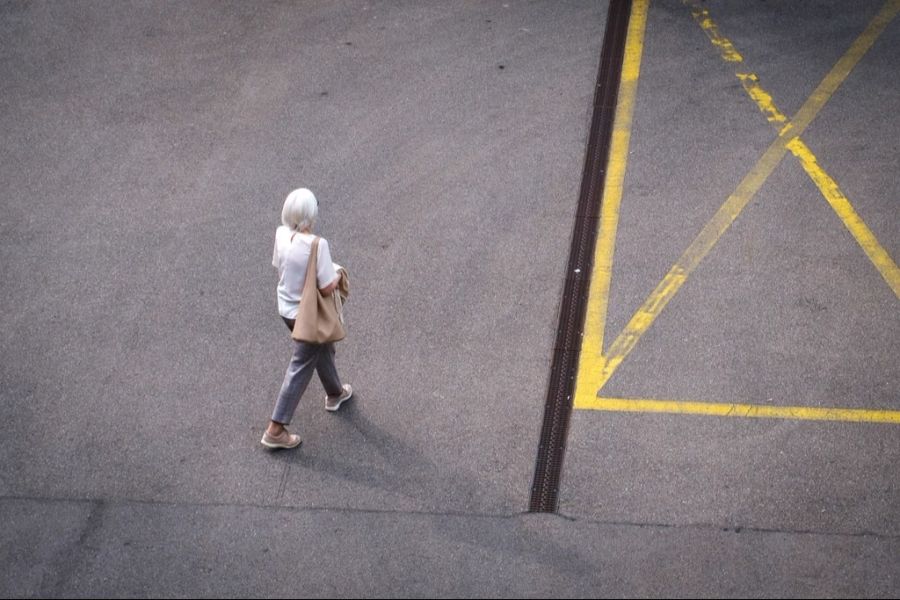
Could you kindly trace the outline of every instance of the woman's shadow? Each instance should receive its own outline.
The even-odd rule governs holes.
[[[413,509],[385,507],[382,512],[407,512],[427,520],[431,525],[433,534],[452,541],[454,545],[475,544],[498,556],[526,556],[557,571],[577,575],[581,583],[589,586],[600,574],[597,561],[591,558],[589,550],[557,544],[545,530],[559,532],[578,525],[572,522],[558,523],[545,515],[525,516],[523,499],[523,513],[486,513],[482,511],[448,510],[447,495],[451,494],[475,505],[484,496],[482,483],[459,465],[438,465],[412,446],[372,421],[366,414],[364,407],[355,398],[330,418],[339,418],[339,435],[328,434],[329,438],[342,440],[336,448],[319,444],[320,450],[282,453],[283,458],[291,465],[342,478],[359,485],[407,497]]]

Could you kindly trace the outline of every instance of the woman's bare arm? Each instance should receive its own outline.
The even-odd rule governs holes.
[[[337,288],[340,281],[340,274],[333,281],[333,282],[323,288],[319,288],[320,292],[325,296],[331,295],[336,288]]]

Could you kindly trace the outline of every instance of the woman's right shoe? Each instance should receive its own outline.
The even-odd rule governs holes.
[[[352,388],[349,384],[343,384],[343,392],[337,396],[330,396],[326,397],[325,406],[325,410],[332,412],[337,411],[343,403],[351,398],[353,393]]]
[[[300,445],[302,440],[299,435],[289,433],[285,428],[278,436],[272,436],[266,431],[262,437],[261,444],[269,448],[276,449],[289,449],[294,448]]]

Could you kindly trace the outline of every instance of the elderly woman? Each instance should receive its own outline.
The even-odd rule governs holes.
[[[337,411],[343,403],[352,397],[352,387],[347,384],[342,385],[335,366],[333,344],[313,344],[294,340],[293,353],[268,427],[260,442],[268,448],[294,448],[301,444],[300,436],[288,432],[285,426],[290,423],[298,403],[312,376],[313,370],[317,371],[326,393],[325,408],[329,411]],[[290,193],[285,200],[282,212],[282,226],[277,228],[272,265],[277,268],[279,276],[277,291],[279,312],[289,329],[293,330],[307,271],[312,245],[316,237],[311,233],[318,214],[318,201],[309,189],[301,188]],[[327,239],[320,238],[316,261],[317,285],[323,295],[332,294],[339,283],[339,277],[333,264]]]

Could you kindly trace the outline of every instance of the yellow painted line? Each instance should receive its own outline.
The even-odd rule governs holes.
[[[821,192],[891,288],[900,300],[900,270],[888,253],[880,244],[875,236],[855,210],[838,185],[818,163],[816,158],[803,141],[798,138],[788,143],[788,148],[799,160],[808,174],[819,188]]]
[[[857,422],[900,424],[900,411],[838,408],[826,408],[791,406],[780,406],[728,403],[721,403],[643,399],[595,397],[580,408],[591,410],[622,412],[661,413],[751,418],[769,418],[799,420]]]
[[[636,0],[632,5],[613,129],[602,203],[597,246],[595,250],[593,271],[591,277],[575,390],[575,399],[580,394],[594,396],[599,388],[597,380],[602,368],[602,354],[614,249],[628,153],[633,113],[638,83],[649,0]]]
[[[757,75],[753,73],[736,73],[737,76],[741,82],[743,87],[748,94],[754,101],[763,113],[767,116],[767,120],[771,123],[783,123],[787,121],[787,117],[776,107],[771,95],[762,88]]]
[[[712,218],[705,226],[616,338],[603,359],[599,378],[592,374],[591,381],[599,392],[682,285],[754,196],[787,152],[787,144],[802,134],[807,127],[900,9],[900,0],[889,0],[830,71],[794,117],[781,131],[779,135]],[[583,392],[575,397],[575,408],[582,408],[591,397]]]
[[[743,58],[730,41],[719,33],[716,25],[709,16],[708,10],[697,5],[693,5],[692,12],[695,19],[710,39],[713,44],[719,49],[724,60],[731,62],[742,62]]]

